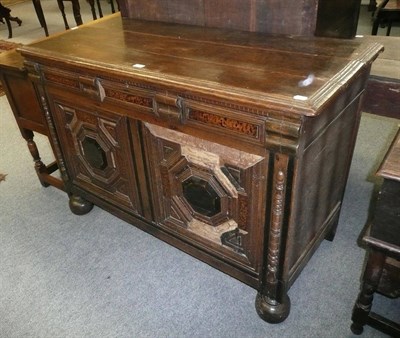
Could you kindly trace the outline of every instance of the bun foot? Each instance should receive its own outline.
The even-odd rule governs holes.
[[[70,209],[74,214],[78,215],[82,215],[86,214],[91,211],[93,207],[93,203],[90,202],[79,196],[73,195],[72,195],[69,200],[69,205]]]
[[[255,305],[258,315],[265,321],[272,324],[277,323],[283,322],[288,316],[290,311],[290,301],[289,296],[285,295],[281,304],[276,301],[272,300],[265,296],[260,293],[258,293],[256,297]]]

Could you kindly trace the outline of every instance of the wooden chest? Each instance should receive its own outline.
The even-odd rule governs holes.
[[[30,76],[36,86],[51,139],[73,212],[83,214],[89,211],[94,203],[148,232],[248,284],[257,290],[256,307],[260,316],[270,322],[280,322],[289,315],[290,304],[287,291],[323,239],[333,239],[338,219],[358,127],[360,102],[371,64],[382,48],[376,44],[365,46],[356,41],[342,41],[323,38],[266,36],[258,33],[123,19],[116,15],[106,19],[20,49]]]

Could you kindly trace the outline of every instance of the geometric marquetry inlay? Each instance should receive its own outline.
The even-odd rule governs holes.
[[[189,112],[189,119],[205,123],[208,125],[219,127],[230,130],[236,133],[242,134],[254,138],[258,138],[260,131],[258,125],[247,121],[242,121],[232,118],[198,110],[190,109]]]

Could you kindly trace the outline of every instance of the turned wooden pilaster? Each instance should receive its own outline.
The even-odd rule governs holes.
[[[282,267],[279,263],[284,251],[283,237],[283,233],[285,214],[285,208],[286,192],[288,183],[287,178],[287,173],[289,165],[289,157],[281,154],[274,155],[274,164],[272,198],[271,205],[270,226],[268,236],[267,262],[265,274],[264,286],[261,292],[258,293],[256,299],[256,310],[260,317],[266,321],[272,323],[278,323],[284,321],[290,313],[290,300],[286,292],[285,287],[282,282]]]

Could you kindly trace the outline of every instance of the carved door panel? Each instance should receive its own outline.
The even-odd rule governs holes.
[[[134,213],[142,214],[133,159],[133,152],[130,145],[130,141],[127,118],[103,109],[100,114],[99,108],[86,102],[81,106],[77,104],[72,105],[56,99],[52,103],[56,128],[58,132],[62,150],[66,159],[68,173],[73,184],[88,191],[105,200]]]
[[[144,124],[144,134],[152,189],[155,218],[158,224],[175,235],[207,251],[229,260],[256,274],[260,273],[266,209],[264,204],[267,184],[268,157],[248,153],[154,125]]]

